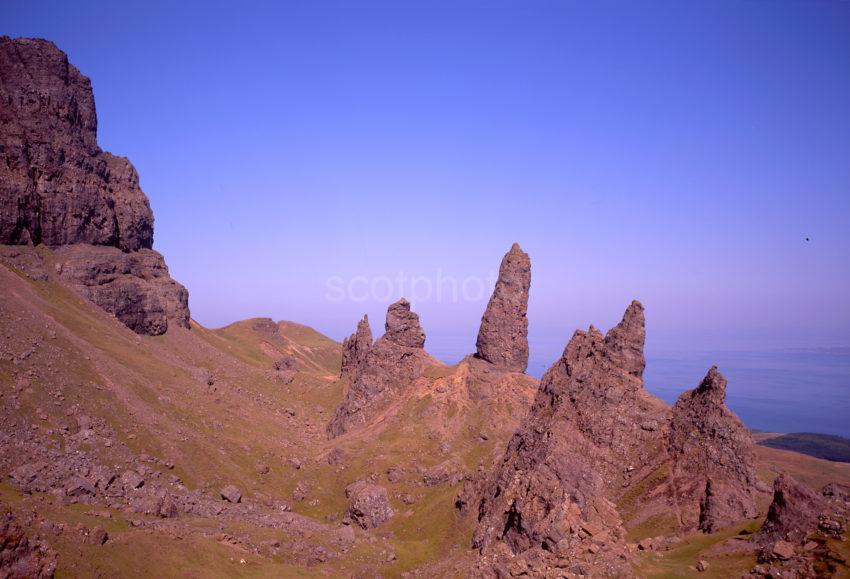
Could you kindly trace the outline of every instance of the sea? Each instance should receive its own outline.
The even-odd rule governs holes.
[[[850,348],[783,349],[756,351],[710,351],[679,353],[655,353],[649,347],[644,378],[646,389],[671,405],[683,391],[696,387],[711,366],[715,365],[728,380],[726,405],[735,412],[750,429],[774,432],[812,432],[850,437]],[[457,363],[470,349],[469,338],[462,340],[442,336],[428,350],[446,363]],[[532,343],[528,373],[539,378],[560,354],[560,350]]]
[[[747,351],[709,352],[653,356],[648,355],[644,377],[646,389],[671,404],[683,390],[695,387],[713,363],[729,381],[727,388],[727,406],[735,412],[750,429],[777,432],[813,432],[850,437],[850,348],[831,348],[827,349],[792,349],[761,351]]]

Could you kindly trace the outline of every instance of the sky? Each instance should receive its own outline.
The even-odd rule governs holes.
[[[0,34],[48,38],[94,83],[100,147],[132,159],[155,214],[155,249],[164,254],[173,276],[189,288],[192,316],[210,328],[257,316],[299,321],[341,340],[367,312],[376,336],[381,334],[386,305],[405,294],[421,317],[429,350],[450,362],[474,350],[475,334],[502,256],[516,240],[532,257],[532,284],[529,312],[532,358],[541,368],[555,360],[576,328],[613,326],[633,298],[646,305],[648,353],[849,346],[850,337],[850,3],[835,0],[640,2],[501,1],[281,2],[53,2],[1,0]]]

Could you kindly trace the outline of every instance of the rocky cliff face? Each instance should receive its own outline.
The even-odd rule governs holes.
[[[163,334],[169,321],[188,328],[188,293],[170,278],[162,256],[151,250],[153,239],[153,217],[147,198],[140,188],[138,175],[129,160],[101,151],[96,142],[97,119],[90,80],[69,63],[67,56],[47,40],[1,38],[0,45],[0,243],[7,245],[44,245],[52,247],[78,246],[63,256],[63,271],[72,271],[71,276],[61,276],[90,300],[113,314],[138,333]],[[15,265],[35,260],[32,253],[11,262]]]
[[[342,346],[341,377],[345,377],[352,378],[365,359],[372,346],[373,338],[367,315],[365,315],[358,323],[356,332],[344,340]]]
[[[513,556],[539,558],[544,551],[545,559],[584,561],[584,570],[592,574],[626,573],[624,531],[611,499],[622,492],[624,471],[634,472],[653,468],[660,460],[660,423],[667,419],[665,405],[647,394],[642,388],[644,326],[642,305],[633,301],[620,323],[604,336],[594,328],[576,332],[561,357],[546,373],[526,423],[510,442],[504,458],[483,488],[473,545],[480,550],[484,566],[499,566],[499,553],[509,549]],[[544,561],[541,565],[558,567],[557,561]]]
[[[531,275],[530,258],[516,242],[502,260],[498,278],[495,288],[482,319],[476,344],[477,350],[476,356],[508,371],[524,372],[527,368],[529,352],[527,339],[528,331],[527,309]]]
[[[758,512],[755,501],[757,478],[754,467],[755,461],[754,442],[749,431],[725,405],[727,380],[718,372],[717,367],[712,367],[698,387],[682,394],[674,405],[669,438],[669,447],[673,463],[672,472],[672,485],[679,508],[682,525],[686,529],[698,528],[706,532],[712,532],[742,519],[755,517]]]
[[[344,369],[350,376],[350,383],[344,399],[336,409],[327,429],[330,437],[339,436],[354,427],[365,423],[393,401],[394,396],[422,374],[431,357],[424,352],[425,334],[419,324],[418,315],[411,311],[409,302],[403,298],[388,307],[384,335],[375,342],[354,366],[350,361]],[[349,360],[355,360],[354,352],[358,334],[354,334],[354,342],[349,339]],[[361,345],[365,350],[366,332],[358,330]]]

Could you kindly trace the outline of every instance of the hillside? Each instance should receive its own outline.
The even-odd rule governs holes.
[[[55,280],[38,281],[2,265],[0,279],[5,291],[0,310],[3,344],[3,442],[0,464],[7,475],[23,466],[45,464],[31,493],[4,483],[1,498],[24,520],[35,510],[32,527],[59,553],[59,571],[77,575],[106,573],[131,577],[142,560],[173,577],[212,567],[221,569],[222,575],[289,572],[335,574],[371,569],[390,574],[435,560],[446,548],[464,551],[466,531],[455,523],[452,505],[461,476],[493,458],[525,412],[522,406],[511,408],[507,396],[495,404],[471,402],[465,391],[470,365],[429,367],[406,399],[398,401],[372,427],[328,442],[324,428],[345,387],[338,378],[341,346],[304,325],[260,319],[245,320],[214,331],[193,323],[190,330],[175,327],[162,336],[139,336]],[[360,479],[378,480],[389,489],[389,501],[397,516],[376,534],[339,525],[347,506],[345,486]],[[108,498],[109,506],[87,494],[63,496],[47,487],[64,489],[73,478],[104,467],[119,477],[127,470],[142,472],[145,483],[139,490]],[[140,491],[150,488],[152,497],[175,494],[174,502],[193,511],[171,519],[144,512],[150,497]],[[75,527],[104,527],[110,539],[103,547],[88,545]],[[506,390],[524,389],[527,405],[536,381],[519,375],[504,384]],[[218,496],[225,485],[234,485],[243,493],[241,502],[233,506]],[[342,533],[349,543],[324,544]],[[197,559],[183,560],[189,544]],[[41,248],[41,256],[50,264],[51,251]],[[287,370],[274,369],[282,359]]]
[[[415,306],[402,297],[389,305],[377,340],[365,314],[342,345],[299,323],[258,317],[209,330],[190,318],[188,290],[172,278],[163,256],[153,250],[153,216],[132,164],[100,149],[91,83],[47,40],[0,38],[0,378],[0,577],[212,577],[257,576],[410,577],[749,576],[786,577],[848,575],[850,510],[850,465],[756,444],[760,440],[817,453],[829,441],[830,458],[843,442],[805,435],[755,436],[726,405],[728,382],[716,365],[670,406],[645,390],[647,313],[641,301],[631,300],[618,323],[607,329],[577,329],[540,381],[527,375],[531,257],[515,242],[505,255],[469,355],[453,367],[433,358]]]

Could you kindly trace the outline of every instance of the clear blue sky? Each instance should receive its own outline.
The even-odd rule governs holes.
[[[171,3],[1,1],[0,34],[50,38],[94,84],[102,148],[132,159],[156,214],[155,247],[165,255],[174,276],[190,288],[192,316],[213,327],[254,315],[305,322],[338,339],[352,331],[358,317],[367,310],[379,336],[388,299],[328,301],[327,279],[408,275],[488,278],[514,240],[530,253],[534,265],[530,317],[533,357],[552,362],[576,327],[613,325],[633,297],[645,302],[651,351],[850,345],[850,3],[837,1],[573,2],[536,1]],[[471,349],[486,296],[470,302],[423,300],[415,304],[429,337],[428,348],[449,358]]]

